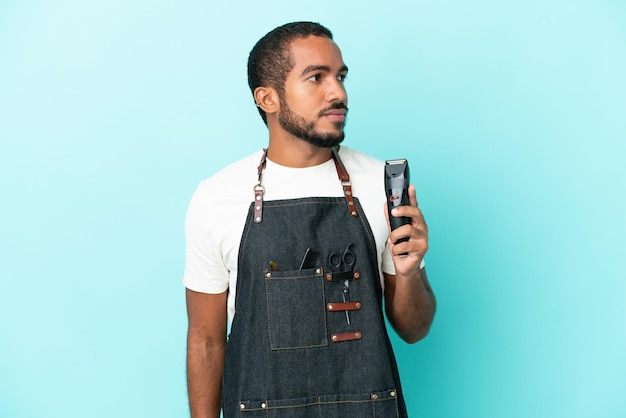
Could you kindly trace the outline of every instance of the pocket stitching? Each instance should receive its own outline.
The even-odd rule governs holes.
[[[264,277],[266,293],[266,309],[267,317],[268,337],[271,351],[289,350],[326,347],[328,345],[327,316],[326,309],[321,309],[322,313],[323,331],[323,343],[312,345],[301,345],[290,347],[274,347],[271,330],[271,320],[270,311],[269,292],[270,294],[269,284],[270,280],[302,279],[320,278],[321,283],[322,308],[326,305],[325,290],[325,286],[323,280],[323,269],[322,274],[302,275],[298,275],[288,276],[289,272],[283,272],[284,276],[267,278],[264,271]]]

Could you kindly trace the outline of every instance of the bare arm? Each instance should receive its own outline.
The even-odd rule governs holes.
[[[419,267],[428,248],[428,229],[421,212],[417,205],[414,186],[410,185],[409,194],[410,205],[394,208],[394,216],[404,216],[412,218],[411,224],[400,227],[390,233],[389,244],[396,271],[396,275],[385,274],[385,305],[388,318],[393,327],[401,338],[409,343],[414,343],[425,337],[428,333],[433,320],[436,307],[436,299],[428,281],[425,269]],[[408,241],[396,244],[397,240],[404,237],[409,237]]]
[[[397,276],[385,274],[385,300],[386,312],[390,322],[400,337],[408,343],[414,343],[424,338],[428,333],[433,320],[436,306],[436,300],[428,282],[425,269],[421,269],[419,276],[411,279],[397,278]]]
[[[192,418],[220,418],[221,385],[226,341],[227,306],[227,292],[219,294],[206,294],[192,291],[187,288],[186,293],[188,320],[189,320],[187,339],[187,378],[190,407]]]

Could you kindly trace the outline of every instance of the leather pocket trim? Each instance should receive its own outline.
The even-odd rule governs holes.
[[[343,311],[353,311],[362,309],[362,302],[338,302],[334,303],[330,302],[332,303],[328,303],[326,307],[328,312]]]
[[[362,332],[358,331],[353,332],[344,333],[336,334],[332,334],[331,337],[331,341],[334,343],[349,341],[358,340],[362,339]]]

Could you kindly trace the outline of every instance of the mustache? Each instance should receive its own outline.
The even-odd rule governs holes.
[[[320,117],[325,115],[326,113],[330,111],[335,110],[345,109],[347,115],[348,109],[348,108],[345,103],[341,101],[337,101],[335,102],[334,102],[328,107],[320,111],[319,114]]]

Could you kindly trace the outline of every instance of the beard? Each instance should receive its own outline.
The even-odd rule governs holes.
[[[345,120],[340,122],[333,122],[334,127],[339,131],[336,133],[323,133],[319,132],[315,129],[316,123],[313,121],[309,121],[300,115],[290,109],[285,100],[281,96],[281,110],[278,116],[279,123],[283,129],[292,135],[318,147],[327,148],[335,147],[343,141],[345,135],[343,129],[345,125]],[[347,106],[342,102],[335,102],[329,107],[319,112],[318,117],[323,117],[324,113],[336,109],[345,109],[347,114]]]

